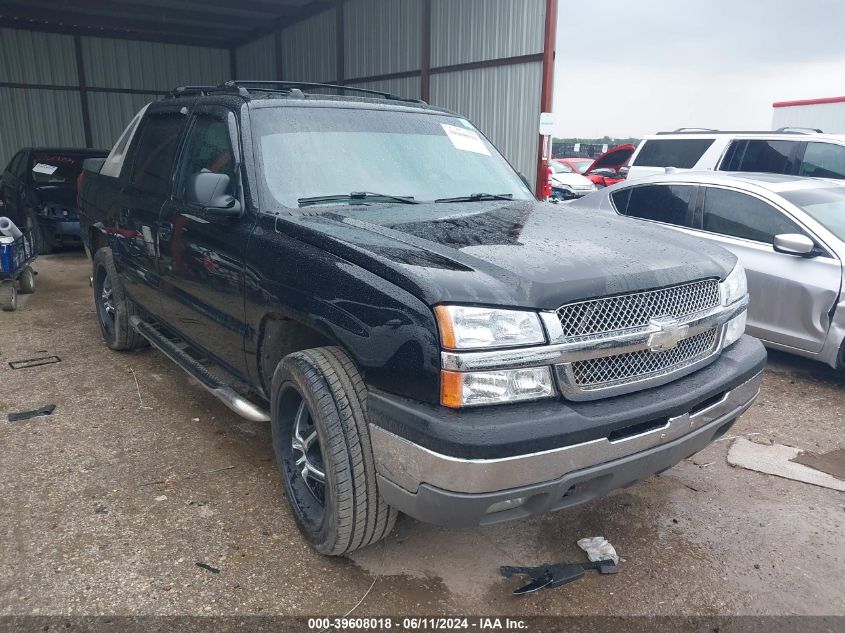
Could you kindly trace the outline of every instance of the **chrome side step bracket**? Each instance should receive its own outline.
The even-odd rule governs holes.
[[[270,418],[269,413],[254,404],[242,396],[217,376],[211,372],[170,340],[154,327],[137,316],[131,316],[130,325],[153,346],[175,363],[204,387],[234,412],[246,419],[256,422],[268,422]]]

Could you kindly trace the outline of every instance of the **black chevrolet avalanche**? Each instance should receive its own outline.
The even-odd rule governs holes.
[[[464,117],[420,102],[356,89],[281,82],[229,82],[222,86],[182,89],[140,111],[105,160],[88,160],[80,189],[82,237],[93,262],[94,299],[103,336],[110,349],[127,350],[151,343],[241,416],[271,423],[274,449],[291,508],[305,537],[323,554],[340,555],[379,540],[391,530],[399,511],[429,522],[453,525],[485,525],[568,508],[671,467],[725,433],[758,394],[766,355],[761,343],[743,334],[748,300],[744,271],[729,252],[677,232],[539,202],[492,144]]]

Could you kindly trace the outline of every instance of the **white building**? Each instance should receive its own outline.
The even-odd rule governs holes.
[[[782,127],[799,127],[819,129],[826,133],[840,134],[845,133],[845,96],[780,102],[773,103],[773,129],[778,129]]]

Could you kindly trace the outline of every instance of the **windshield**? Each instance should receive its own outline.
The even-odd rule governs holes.
[[[83,161],[90,156],[47,153],[37,153],[32,156],[31,171],[33,182],[37,185],[53,185],[74,184],[82,168]]]
[[[468,121],[448,115],[334,107],[274,107],[255,109],[253,117],[259,160],[259,174],[263,191],[278,203],[287,207],[298,207],[303,199],[320,196],[344,195],[354,192],[375,192],[389,196],[411,197],[422,202],[481,193],[512,195],[514,199],[533,199],[531,192],[493,146],[484,139]],[[387,199],[361,199],[357,203],[391,202]],[[324,204],[349,204],[349,200],[336,200]]]
[[[593,160],[581,160],[579,161],[571,161],[580,174],[584,174],[589,168],[593,164]]]
[[[833,187],[780,193],[782,197],[804,210],[807,214],[825,227],[839,239],[845,241],[845,187]]]
[[[551,161],[550,163],[550,167],[553,173],[574,173],[572,167],[567,164]]]

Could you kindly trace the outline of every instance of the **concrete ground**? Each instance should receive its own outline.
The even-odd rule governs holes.
[[[610,614],[845,614],[845,494],[728,466],[725,455],[735,435],[823,452],[842,446],[845,433],[845,377],[822,365],[773,352],[760,399],[725,438],[660,476],[575,509],[519,523],[480,529],[442,529],[402,518],[387,541],[341,560],[317,556],[300,537],[286,503],[272,454],[269,427],[238,419],[157,352],[114,353],[100,339],[87,280],[90,266],[79,252],[41,258],[37,293],[22,300],[18,312],[0,315],[0,614],[245,614],[344,615],[366,595],[354,614]],[[575,541],[594,534],[608,537],[623,559],[617,576],[590,575],[570,585],[518,599],[510,595],[518,580],[500,578],[497,566],[585,560]],[[60,356],[61,363],[13,371],[8,361],[49,354]],[[55,402],[53,416],[8,423],[5,413],[37,408]]]

